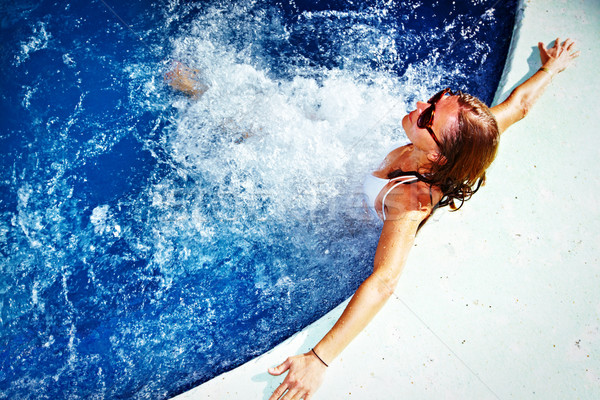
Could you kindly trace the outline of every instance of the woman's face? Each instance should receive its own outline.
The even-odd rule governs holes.
[[[440,150],[438,146],[428,130],[417,127],[417,121],[422,112],[432,105],[428,103],[422,102],[417,102],[416,109],[405,116],[402,121],[402,124],[407,136],[416,148],[421,150],[428,154],[439,154]],[[443,128],[449,124],[455,124],[457,121],[459,107],[456,96],[444,96],[437,102],[434,116],[432,129],[439,141],[443,140],[442,136]]]

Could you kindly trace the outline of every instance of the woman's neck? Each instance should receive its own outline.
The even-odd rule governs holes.
[[[431,171],[432,164],[429,158],[427,153],[413,145],[410,145],[410,150],[407,155],[407,159],[406,162],[410,169],[417,172],[421,174],[425,174]]]
[[[422,174],[425,174],[429,172],[431,168],[431,163],[427,157],[427,154],[417,148],[413,145],[409,144],[393,151],[387,156],[381,168],[373,173],[375,177],[385,178],[392,172],[398,170],[407,171],[415,171]]]

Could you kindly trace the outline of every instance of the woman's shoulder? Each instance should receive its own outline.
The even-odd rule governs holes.
[[[396,219],[403,218],[408,215],[418,218],[422,220],[429,216],[435,206],[441,199],[443,195],[441,190],[437,186],[433,186],[420,180],[409,184],[396,185],[391,192],[387,195],[385,203],[387,219],[393,218]]]
[[[412,148],[412,144],[408,144],[403,146],[395,148],[388,153],[385,158],[384,161],[377,172],[379,172],[378,176],[379,175],[387,176],[393,171],[400,169],[402,169],[402,161],[406,156]]]

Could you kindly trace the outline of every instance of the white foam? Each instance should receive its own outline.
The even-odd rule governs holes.
[[[31,36],[25,41],[21,42],[21,49],[20,53],[16,57],[16,64],[17,66],[21,64],[29,58],[31,54],[40,50],[47,48],[49,42],[52,37],[51,33],[46,30],[46,23],[42,22],[38,22],[37,24],[33,26],[33,31]]]
[[[122,232],[122,229],[120,225],[114,222],[114,216],[110,210],[108,205],[102,205],[94,208],[90,217],[90,221],[94,227],[94,232],[98,235],[109,234],[116,238],[121,236]]]
[[[405,108],[401,98],[394,91],[397,79],[383,75],[369,77],[376,85],[360,81],[350,74],[340,70],[330,71],[319,83],[315,79],[298,77],[290,81],[271,78],[251,65],[234,63],[230,58],[219,59],[212,55],[197,51],[197,61],[214,64],[205,73],[214,84],[197,103],[176,103],[180,111],[175,128],[169,135],[170,150],[175,161],[184,167],[186,174],[199,174],[215,182],[224,182],[228,176],[233,178],[234,191],[265,196],[282,207],[289,208],[286,196],[302,194],[310,198],[303,199],[305,205],[317,204],[339,193],[349,177],[369,170],[371,158],[363,155],[370,150],[379,156],[395,141],[400,144],[405,140],[400,133],[399,127]],[[178,45],[195,47],[200,50],[212,48],[202,41],[193,42],[187,38]],[[251,136],[240,145],[233,143],[245,135]],[[262,189],[257,188],[256,181],[262,182]]]
[[[277,239],[278,230],[292,232],[289,251],[307,255],[315,251],[330,256],[320,243],[334,237],[346,237],[350,220],[365,219],[362,197],[362,180],[366,174],[375,169],[391,148],[408,142],[401,128],[401,119],[414,105],[406,104],[404,93],[427,98],[439,82],[436,68],[425,63],[408,68],[405,76],[399,77],[392,74],[354,65],[348,69],[313,67],[285,62],[288,74],[270,70],[262,49],[241,47],[231,41],[231,25],[241,37],[247,32],[269,28],[273,32],[286,32],[278,16],[265,15],[250,20],[233,4],[227,13],[216,9],[206,10],[179,36],[172,39],[173,51],[172,58],[201,71],[202,79],[211,87],[196,101],[172,94],[158,103],[169,102],[176,112],[158,142],[147,143],[148,148],[161,147],[160,154],[168,154],[172,172],[148,187],[144,195],[147,199],[149,219],[142,222],[148,227],[141,240],[131,238],[150,260],[150,267],[162,271],[163,289],[169,287],[178,271],[173,269],[203,268],[221,257],[214,249],[224,243],[236,249],[235,262],[252,255],[252,247],[245,238],[260,238],[266,246]],[[260,272],[279,268],[271,258],[266,265],[255,264],[256,288],[267,288],[270,274]],[[320,221],[311,230],[294,228],[298,222],[317,217]],[[108,218],[99,208],[95,228],[103,232],[103,221]],[[394,43],[368,42],[376,53]],[[155,80],[142,85],[155,100]],[[148,72],[131,67],[134,79]],[[348,247],[360,249],[361,243],[357,243]],[[423,86],[423,79],[428,80],[430,87]],[[284,271],[289,260],[279,267]],[[359,236],[347,240],[361,241]]]

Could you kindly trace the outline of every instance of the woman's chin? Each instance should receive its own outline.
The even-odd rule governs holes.
[[[408,114],[404,116],[402,120],[402,128],[404,129],[405,133],[411,142],[412,142],[412,140],[409,135],[411,124],[412,126],[411,115],[412,114]]]
[[[412,122],[410,118],[410,114],[407,114],[403,117],[402,122],[402,126],[405,131],[407,131],[407,126],[409,126]]]

